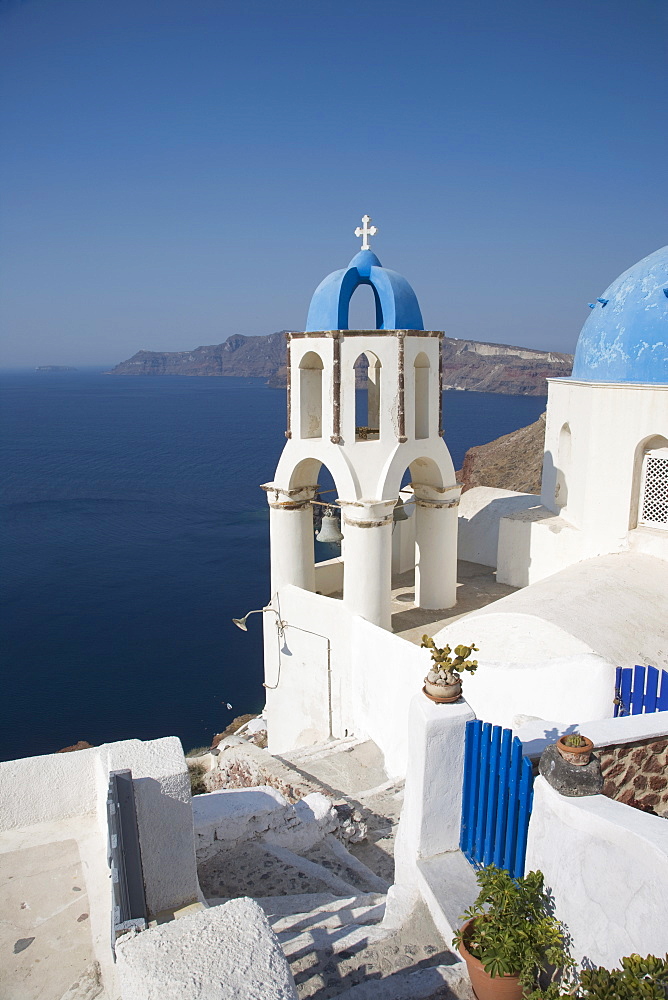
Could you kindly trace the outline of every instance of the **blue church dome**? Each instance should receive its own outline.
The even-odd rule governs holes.
[[[423,322],[417,298],[411,286],[403,276],[391,270],[383,268],[377,256],[370,249],[363,249],[353,257],[347,268],[333,272],[320,283],[311,300],[305,332],[348,329],[350,300],[356,288],[363,284],[371,285],[374,293],[376,312],[376,330],[399,329],[424,330]]]
[[[668,383],[668,245],[638,262],[618,277],[597,300],[581,331],[576,348],[572,378],[585,381],[660,384]]]

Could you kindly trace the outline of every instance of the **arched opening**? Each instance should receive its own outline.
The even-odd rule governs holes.
[[[322,438],[322,385],[323,363],[320,357],[316,352],[310,351],[304,355],[300,363],[300,438]]]
[[[353,293],[350,300],[348,310],[348,330],[373,330],[378,329],[378,315],[379,305],[375,289],[370,284],[360,284]]]
[[[314,560],[316,568],[316,592],[327,594],[342,590],[343,575],[341,554],[341,541],[332,539],[333,532],[329,529],[336,528],[340,531],[341,523],[337,502],[339,490],[329,469],[317,459],[309,458],[303,460],[294,468],[290,481],[289,488],[294,490],[302,486],[317,484],[317,490],[310,505],[312,513],[314,548]],[[330,506],[335,512],[335,520],[325,519],[325,530],[323,534],[323,515]],[[340,567],[333,565],[328,569],[324,564],[330,561],[340,563]]]
[[[379,440],[380,433],[381,362],[371,351],[360,355],[354,363],[355,379],[355,441]]]
[[[570,473],[571,459],[571,432],[569,424],[565,423],[561,429],[559,437],[558,453],[556,467],[555,490],[554,497],[556,506],[561,509],[565,508],[567,504],[568,494],[568,478]]]
[[[454,483],[454,473],[449,485],[444,484],[443,471],[432,458],[421,457],[414,460],[402,476],[399,497],[403,504],[395,506],[392,545],[392,566],[393,628],[397,633],[409,632],[418,623],[426,625],[444,617],[442,609],[453,607],[456,602],[457,580],[457,504],[459,492]],[[420,615],[416,618],[416,608],[420,608]]]
[[[430,362],[425,352],[420,352],[417,356],[414,363],[415,420],[415,439],[425,439],[429,437],[429,403]]]
[[[668,530],[668,439],[658,434],[642,442],[636,450],[633,487],[632,492],[632,506],[631,527],[642,526],[657,529]]]

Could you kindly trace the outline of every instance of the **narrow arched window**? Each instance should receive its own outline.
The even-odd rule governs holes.
[[[429,413],[430,401],[429,397],[430,365],[429,359],[424,352],[420,352],[415,359],[414,366],[415,418],[415,439],[425,439],[429,437]]]
[[[355,376],[355,441],[368,440],[379,440],[380,434],[381,362],[373,353],[369,352],[359,356],[354,364]]]
[[[638,517],[638,525],[668,530],[668,447],[650,447],[645,450],[642,463]]]
[[[318,438],[322,436],[322,386],[323,364],[318,354],[314,352],[307,352],[300,362],[300,438]]]

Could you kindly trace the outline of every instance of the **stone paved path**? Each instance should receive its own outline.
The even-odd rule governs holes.
[[[388,781],[379,751],[373,743],[341,743],[296,753],[282,758],[335,799],[346,799],[368,825],[368,839],[347,848],[327,838],[300,856],[256,842],[221,853],[199,866],[200,883],[205,896],[213,903],[244,894],[260,900],[291,964],[300,1000],[329,1000],[343,993],[350,1000],[390,1000],[409,1000],[414,996],[424,1000],[475,1000],[467,979],[461,981],[446,969],[458,960],[440,936],[425,906],[421,902],[398,930],[381,923],[384,893],[394,878],[393,845],[403,799],[402,784]],[[452,974],[455,985],[442,981]]]

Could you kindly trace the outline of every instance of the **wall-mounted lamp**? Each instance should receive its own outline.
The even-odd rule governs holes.
[[[262,608],[249,611],[243,618],[233,618],[232,621],[237,627],[244,631],[248,630],[246,622],[249,616],[256,613],[262,613],[267,611],[271,611],[276,615],[277,621],[275,622],[279,636],[283,636],[284,630],[288,623],[282,620],[276,609],[270,605]]]

